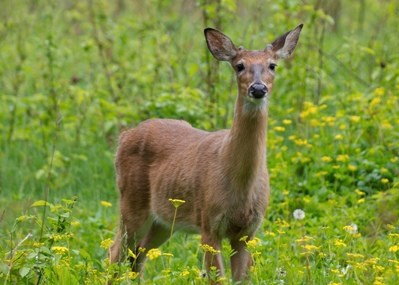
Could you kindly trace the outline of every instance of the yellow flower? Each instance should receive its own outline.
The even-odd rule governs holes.
[[[189,275],[190,273],[188,269],[183,269],[180,273],[179,275],[182,277],[185,277]]]
[[[349,163],[348,168],[350,171],[356,171],[357,170],[357,166],[350,164]]]
[[[136,272],[130,271],[132,272],[128,272],[128,277],[130,280],[134,280],[135,279],[140,275],[138,274],[140,273]]]
[[[358,202],[356,203],[360,204],[365,202],[365,198],[362,198],[356,201]]]
[[[265,235],[269,236],[273,236],[271,237],[275,236],[275,233],[270,231],[265,231]]]
[[[101,242],[100,247],[106,249],[107,249],[112,245],[113,241],[113,240],[109,238],[107,239],[106,239],[102,241]]]
[[[358,190],[360,189],[355,189],[356,194],[360,196],[364,196],[365,194],[365,192]]]
[[[364,255],[356,253],[346,253],[347,257],[350,258],[364,258]]]
[[[384,281],[383,277],[376,277],[374,281],[373,285],[383,285],[386,284],[382,281]]]
[[[342,140],[344,138],[343,135],[339,134],[338,134],[335,136],[335,140]]]
[[[332,161],[332,158],[329,156],[324,156],[320,159],[324,162],[328,162],[327,163]]]
[[[105,207],[112,207],[112,203],[105,201],[100,201],[100,204]]]
[[[346,247],[347,245],[340,239],[335,239],[334,241],[334,245],[338,247]]]
[[[151,249],[146,253],[147,257],[151,260],[157,259],[158,257],[162,255],[161,251],[157,248],[153,248],[155,249]]]
[[[366,264],[371,265],[376,265],[380,259],[377,257],[372,257],[365,261]]]
[[[304,244],[306,245],[302,245],[302,247],[305,251],[309,252],[313,252],[314,251],[319,250],[320,247],[318,247],[314,245]]]
[[[393,245],[395,246],[391,246],[388,250],[390,252],[394,252],[394,253],[398,251],[399,249],[399,245]]]
[[[393,238],[397,237],[395,238],[399,238],[399,233],[389,233],[388,236]]]
[[[370,108],[373,109],[373,108],[381,103],[381,98],[377,97],[375,97],[375,99],[374,97],[370,103]]]
[[[399,159],[398,157],[394,157],[389,160],[393,163],[394,163],[398,161]]]
[[[305,119],[311,115],[317,113],[318,109],[312,102],[304,102],[304,108],[302,112],[300,113],[300,117],[303,119]]]
[[[389,183],[389,180],[386,178],[382,178],[381,181],[381,183],[385,184]]]
[[[338,155],[336,159],[337,159],[337,161],[341,162],[345,162],[349,160],[349,155],[345,154],[341,154],[343,155]]]
[[[374,95],[379,96],[383,96],[385,93],[385,89],[383,87],[379,87],[374,90]]]
[[[207,244],[201,244],[201,248],[206,252],[208,252],[212,254],[212,255],[216,255],[216,254],[220,253],[220,250],[217,250],[215,249],[211,246]],[[241,240],[244,238],[239,239]],[[246,236],[245,238],[247,238]]]
[[[350,120],[355,123],[359,122],[360,120],[360,116],[350,116]]]
[[[297,243],[306,243],[310,241],[314,240],[314,238],[310,236],[303,236],[302,238],[295,240]]]
[[[274,130],[277,132],[281,132],[285,131],[285,128],[280,126],[276,126],[275,128],[274,126]]]
[[[68,248],[61,246],[54,246],[51,248],[55,253],[59,254],[63,254],[68,252],[69,250]]]
[[[283,122],[284,125],[290,125],[292,122],[292,120],[286,119],[284,119]]]
[[[320,177],[325,176],[329,173],[326,171],[320,171],[315,174],[317,178],[318,177]]]
[[[176,209],[177,208],[186,202],[185,200],[177,199],[169,199],[169,200],[173,205]]]
[[[260,239],[255,237],[255,238],[246,242],[247,247],[251,249],[255,249],[260,242]]]

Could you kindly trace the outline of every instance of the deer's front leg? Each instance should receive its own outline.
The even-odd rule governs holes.
[[[222,257],[221,252],[221,243],[220,239],[217,238],[208,233],[202,233],[202,242],[203,248],[205,252],[205,259],[206,269],[209,277],[212,277],[210,273],[211,273],[213,267],[217,268],[216,269],[216,275],[217,277],[224,276],[224,270]],[[217,280],[213,280],[211,281],[215,281]]]
[[[249,252],[247,251],[245,242],[240,240],[233,240],[231,241],[231,245],[232,249],[236,252],[231,256],[231,267],[233,279],[235,281],[240,281],[248,277],[248,273],[249,269],[252,264],[252,258]]]

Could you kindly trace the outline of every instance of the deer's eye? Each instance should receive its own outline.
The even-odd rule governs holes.
[[[237,72],[240,72],[244,70],[245,68],[244,64],[242,63],[240,63],[236,65],[236,68]]]
[[[277,65],[273,63],[270,63],[269,65],[269,69],[273,71],[275,71],[275,69]]]

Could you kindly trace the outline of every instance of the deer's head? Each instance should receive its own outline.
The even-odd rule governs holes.
[[[293,52],[298,41],[303,24],[279,37],[270,44],[266,46],[263,50],[247,50],[242,47],[236,47],[230,38],[219,31],[208,27],[204,31],[208,47],[210,51],[217,60],[222,61],[229,61],[236,73],[239,91],[239,95],[244,97],[244,99],[252,104],[258,105],[265,101],[272,89],[276,70],[277,62],[280,59],[289,57]]]

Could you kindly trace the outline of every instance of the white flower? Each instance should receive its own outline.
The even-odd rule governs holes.
[[[305,218],[305,212],[301,209],[296,209],[295,211],[294,209],[293,215],[294,219],[299,220],[301,220]]]

